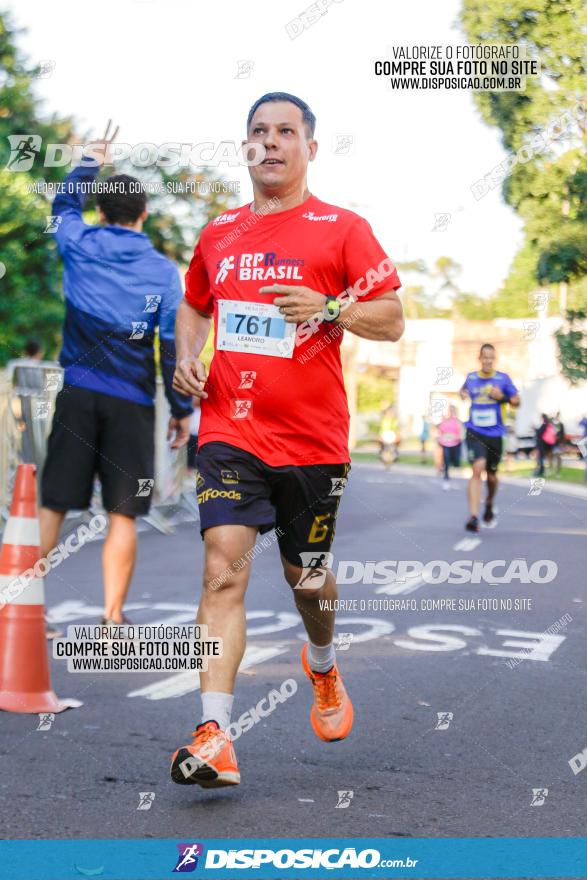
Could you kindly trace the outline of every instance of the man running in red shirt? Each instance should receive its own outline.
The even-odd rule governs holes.
[[[198,499],[205,550],[203,589],[197,620],[208,627],[208,636],[223,639],[223,657],[209,660],[208,671],[201,674],[203,714],[192,743],[174,752],[171,773],[174,782],[212,787],[239,783],[240,776],[232,744],[225,732],[229,726],[235,679],[245,648],[245,596],[256,537],[275,528],[283,570],[309,637],[302,651],[302,665],[315,690],[311,721],[315,734],[326,742],[346,738],[354,721],[352,705],[334,659],[334,611],[320,606],[322,599],[332,608],[337,595],[335,579],[328,567],[338,507],[350,467],[348,447],[349,416],[339,350],[344,328],[362,338],[397,342],[404,327],[397,272],[366,221],[350,211],[320,201],[307,189],[307,164],[316,157],[315,118],[307,104],[286,92],[263,95],[249,110],[246,141],[265,159],[250,167],[254,203],[221,214],[203,230],[186,277],[186,295],[178,310],[176,325],[177,363],[175,389],[202,399],[198,462]],[[208,377],[200,357],[214,316],[216,349]]]

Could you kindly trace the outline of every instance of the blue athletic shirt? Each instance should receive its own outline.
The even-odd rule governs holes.
[[[462,388],[469,393],[471,400],[469,419],[466,423],[466,427],[486,436],[491,437],[499,437],[505,435],[506,431],[504,420],[505,404],[495,400],[488,395],[491,387],[498,387],[506,397],[510,397],[519,394],[511,379],[506,373],[495,371],[486,377],[480,371],[469,373]]]
[[[192,412],[191,400],[171,389],[175,365],[174,327],[176,310],[183,295],[179,273],[174,263],[155,249],[146,235],[124,227],[86,225],[81,216],[88,192],[100,169],[93,159],[84,159],[81,165],[68,174],[53,202],[52,215],[59,218],[56,237],[64,268],[63,281],[66,311],[60,362],[64,369],[65,383],[152,407],[156,388],[154,350],[155,328],[159,326],[160,360],[167,398],[174,417],[184,417]]]

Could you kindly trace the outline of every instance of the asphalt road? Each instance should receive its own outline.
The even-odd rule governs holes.
[[[587,747],[587,644],[585,550],[587,499],[548,492],[530,496],[528,484],[500,487],[498,528],[481,532],[477,545],[464,534],[465,492],[463,480],[444,493],[437,479],[425,474],[355,464],[341,506],[334,551],[337,562],[397,560],[552,560],[559,572],[551,583],[426,584],[417,579],[401,584],[354,583],[340,587],[340,598],[351,600],[415,600],[416,610],[360,608],[340,614],[338,630],[354,635],[337,656],[355,707],[354,729],[346,741],[327,745],[316,738],[309,723],[311,691],[299,664],[302,628],[281,575],[275,546],[255,560],[248,596],[249,647],[235,702],[235,718],[291,677],[299,684],[297,692],[237,740],[236,747],[243,781],[238,788],[215,791],[173,785],[168,774],[170,756],[200,720],[196,673],[68,674],[64,661],[51,660],[53,685],[59,695],[82,698],[84,706],[56,716],[48,730],[38,730],[39,716],[0,714],[0,793],[7,804],[2,831],[6,838],[90,838],[323,837],[584,836],[587,772],[574,773],[568,761]],[[196,522],[165,536],[151,530],[141,533],[139,561],[127,612],[135,623],[191,622],[199,588],[203,549]],[[101,610],[100,543],[96,541],[71,557],[47,578],[48,606],[61,625],[97,622]],[[428,609],[420,603],[430,599],[498,600],[498,607],[473,607],[468,610]],[[142,792],[148,792],[149,809],[138,809]],[[531,606],[514,609],[514,599]]]

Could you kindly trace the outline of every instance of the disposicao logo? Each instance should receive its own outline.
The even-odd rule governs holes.
[[[179,853],[176,865],[173,870],[173,873],[186,873],[193,872],[197,866],[199,857],[203,856],[204,850],[203,844],[199,843],[178,843],[177,848]]]

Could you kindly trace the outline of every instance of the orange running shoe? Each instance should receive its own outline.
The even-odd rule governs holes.
[[[315,701],[311,711],[311,721],[314,731],[319,738],[327,742],[332,742],[344,739],[351,731],[354,716],[352,704],[336,665],[327,673],[314,672],[310,667],[308,660],[308,646],[306,642],[302,650],[302,664],[305,672],[313,685]]]
[[[214,720],[199,725],[193,733],[194,739],[192,744],[181,747],[173,754],[171,769],[171,779],[178,784],[197,784],[205,788],[213,788],[240,784],[240,775],[232,742]]]

